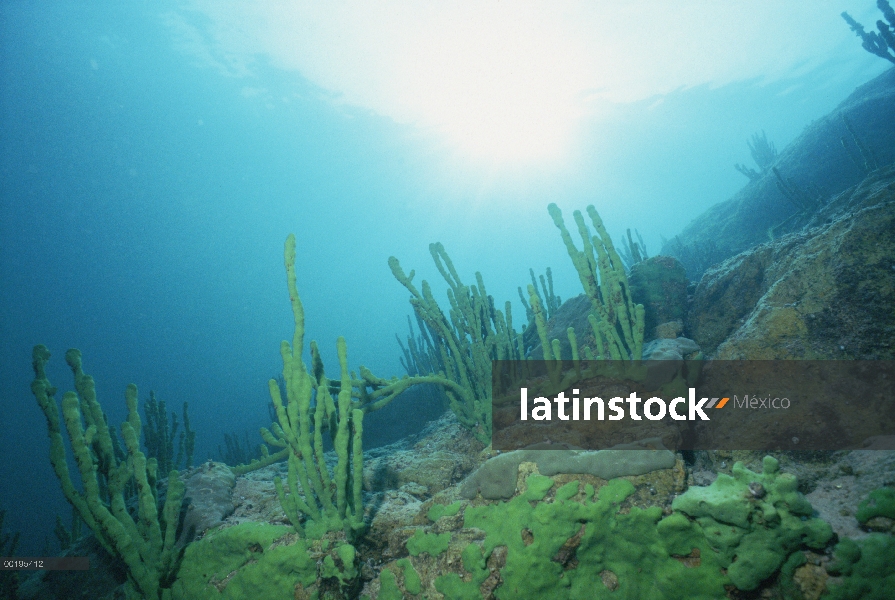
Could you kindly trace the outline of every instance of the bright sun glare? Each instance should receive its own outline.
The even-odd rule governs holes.
[[[425,111],[420,116],[421,125],[431,124],[460,153],[472,159],[498,164],[540,162],[560,160],[568,146],[577,115],[572,104],[546,90],[524,85],[536,76],[521,69],[504,74],[496,64],[493,76],[471,77],[460,69],[438,75],[445,79],[442,90],[427,88],[429,97],[420,102]]]
[[[341,3],[337,4],[260,2],[248,3],[195,0],[196,8],[211,17],[210,37],[217,43],[213,60],[225,71],[241,77],[250,63],[243,56],[268,56],[275,66],[297,71],[323,89],[334,91],[347,104],[360,106],[432,134],[459,157],[498,165],[544,163],[563,158],[580,112],[580,84],[587,76],[585,52],[576,36],[549,5],[492,2],[451,5],[407,3],[396,6],[385,3]],[[181,43],[199,54],[209,55],[201,34],[180,22]]]
[[[804,68],[847,36],[836,21],[810,4],[773,2],[713,3],[690,1],[671,3],[637,1],[609,3],[524,1],[513,2],[431,3],[396,0],[369,2],[346,0],[338,3],[216,0],[194,0],[186,15],[204,15],[198,27],[190,16],[170,17],[180,47],[232,76],[248,76],[260,56],[276,67],[293,70],[347,104],[360,107],[437,135],[458,157],[504,165],[522,166],[560,161],[570,154],[574,133],[594,105],[586,99],[625,103],[641,100],[693,85],[716,85],[757,77],[767,81],[785,76],[794,67]],[[836,32],[829,35],[793,38],[793,23],[803,30]],[[728,36],[731,24],[736,24],[737,36]]]
[[[505,20],[503,28],[484,31],[462,20],[443,30],[436,39],[421,43],[413,60],[400,64],[397,71],[416,83],[417,97],[411,100],[420,125],[433,127],[461,152],[473,158],[497,163],[542,161],[560,158],[567,147],[572,129],[579,115],[574,102],[575,90],[571,88],[580,78],[573,75],[566,45],[549,41],[545,31],[531,32],[531,20]]]

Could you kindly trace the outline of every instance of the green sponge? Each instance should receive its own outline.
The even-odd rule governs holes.
[[[828,584],[828,594],[824,599],[835,600],[886,600],[892,598],[892,590],[895,590],[895,538],[889,535],[878,533],[873,533],[856,542],[846,538],[835,547],[834,554],[835,560],[828,568],[831,574],[842,576],[841,582]]]
[[[861,502],[856,513],[856,518],[861,524],[865,524],[872,518],[880,516],[895,519],[895,489],[888,487],[883,487],[875,490],[870,493],[867,499]]]
[[[812,517],[812,505],[797,491],[797,479],[789,474],[779,474],[779,461],[769,456],[764,458],[762,473],[755,473],[737,462],[732,469],[733,477],[721,473],[709,487],[694,486],[673,501],[672,508],[696,519],[727,569],[731,580],[737,588],[746,591],[755,590],[762,581],[775,574],[791,555],[803,546],[821,550],[833,536],[832,530],[826,522]]]

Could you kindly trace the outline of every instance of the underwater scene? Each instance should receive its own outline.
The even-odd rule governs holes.
[[[0,600],[402,599],[895,600],[895,7],[887,0],[611,2],[315,2],[188,0],[89,2],[13,0],[0,5]]]

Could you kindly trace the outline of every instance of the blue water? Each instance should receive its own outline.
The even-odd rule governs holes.
[[[524,313],[515,288],[528,282],[528,268],[552,267],[560,297],[579,294],[579,282],[545,208],[552,201],[568,212],[595,202],[614,238],[636,226],[652,252],[706,208],[729,197],[747,182],[732,166],[750,161],[745,139],[763,129],[779,149],[888,64],[864,53],[837,15],[844,8],[866,23],[874,21],[872,2],[824,7],[841,38],[835,51],[791,72],[687,87],[629,103],[606,104],[600,118],[581,121],[567,160],[559,165],[489,165],[458,155],[431,132],[357,105],[264,54],[252,56],[243,72],[213,68],[177,46],[169,14],[181,12],[201,32],[209,24],[200,14],[169,3],[6,2],[0,8],[0,501],[8,513],[4,530],[23,532],[19,554],[39,554],[52,538],[54,515],[70,515],[49,464],[45,422],[30,392],[30,348],[45,343],[54,354],[49,377],[63,392],[72,386],[62,355],[70,346],[79,348],[112,424],[124,419],[123,388],[136,382],[144,399],[152,389],[174,409],[187,400],[197,438],[196,461],[216,456],[224,433],[268,426],[266,381],[280,371],[279,342],[293,331],[282,265],[282,245],[289,231],[298,235],[298,287],[306,308],[308,337],[319,340],[325,361],[335,366],[335,338],[346,335],[352,366],[364,364],[383,376],[402,375],[395,333],[406,336],[407,294],[388,271],[390,254],[443,290],[427,250],[429,242],[442,241],[467,283],[478,269],[498,303],[512,299],[520,322]],[[815,36],[793,24],[792,36]]]

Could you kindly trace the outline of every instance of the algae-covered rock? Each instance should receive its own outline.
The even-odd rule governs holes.
[[[729,582],[698,525],[678,514],[662,520],[662,509],[656,506],[645,509],[633,507],[627,512],[619,512],[620,504],[634,492],[634,485],[623,479],[613,479],[595,493],[593,486],[571,481],[557,488],[549,478],[533,474],[526,482],[527,491],[509,501],[469,507],[465,509],[465,527],[485,531],[485,540],[464,552],[462,577],[456,573],[446,574],[434,580],[436,589],[453,597],[467,598],[480,597],[479,586],[487,583],[485,565],[502,548],[501,562],[495,567],[499,576],[496,596],[502,598],[616,598],[714,599],[724,597]]]
[[[536,463],[540,474],[550,476],[560,474],[587,474],[606,479],[643,474],[674,467],[676,460],[674,453],[664,449],[611,449],[595,451],[549,450],[520,450],[499,455],[487,461],[464,481],[460,494],[465,498],[475,498],[479,493],[486,499],[507,499],[515,494],[520,463],[527,462]]]
[[[448,548],[450,542],[451,534],[447,532],[439,534],[433,533],[426,533],[419,529],[417,529],[413,537],[410,538],[407,543],[407,549],[411,556],[416,556],[424,552],[428,553],[431,556],[438,556]]]
[[[358,576],[355,548],[341,540],[317,540],[313,542],[298,538],[292,527],[257,523],[245,523],[231,527],[215,530],[187,547],[177,578],[171,589],[171,600],[204,600],[256,598],[302,598],[325,592],[329,598],[351,597],[351,590]]]

